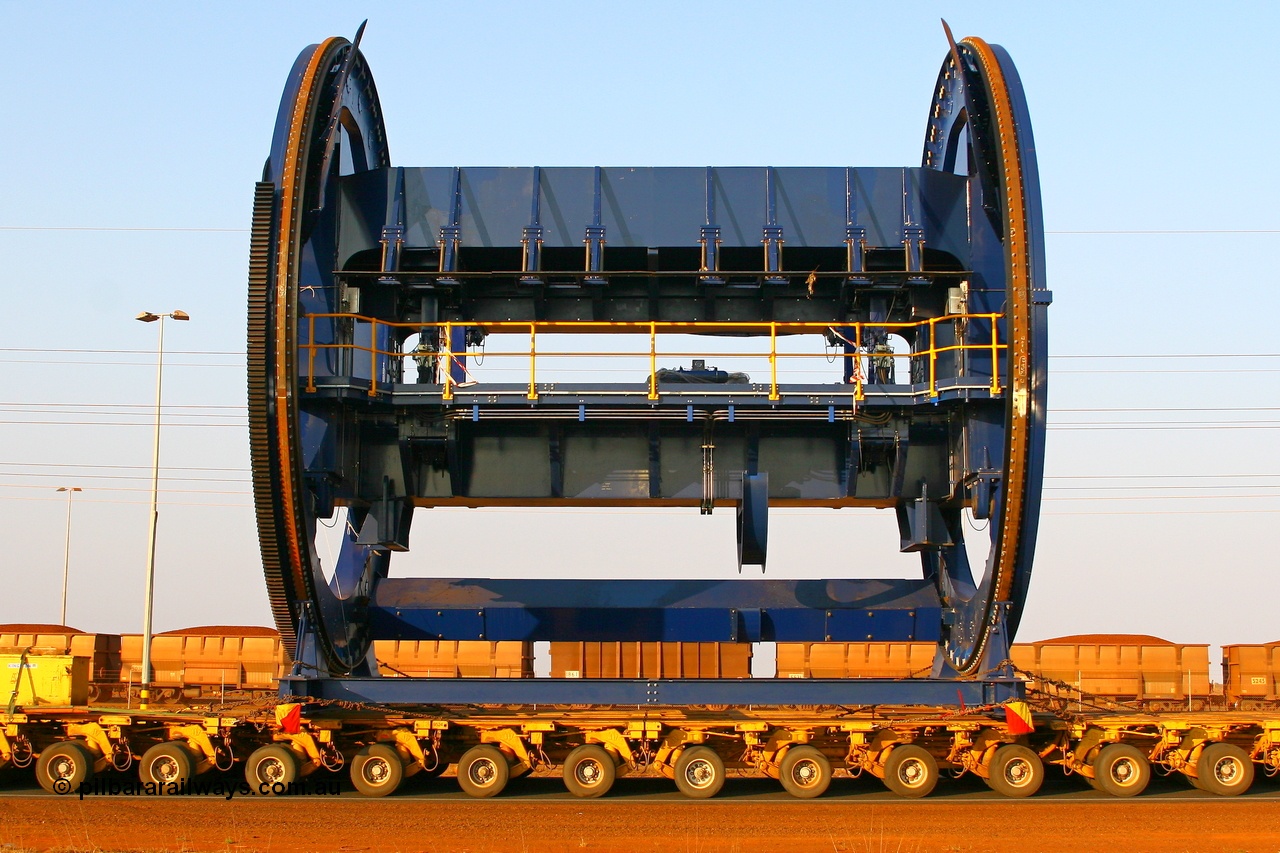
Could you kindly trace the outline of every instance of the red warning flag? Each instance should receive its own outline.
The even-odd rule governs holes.
[[[1030,707],[1027,702],[1014,700],[1004,704],[1007,730],[1012,734],[1016,735],[1033,733],[1034,729],[1034,724]]]
[[[301,715],[302,705],[297,703],[279,704],[274,711],[277,722],[285,733],[295,734],[301,731]]]

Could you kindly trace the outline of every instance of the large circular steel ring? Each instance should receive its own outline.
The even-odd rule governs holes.
[[[1047,379],[1047,340],[1043,305],[1036,294],[1045,290],[1043,226],[1035,149],[1025,97],[1015,67],[1003,48],[969,37],[955,45],[942,66],[931,107],[923,158],[923,167],[969,175],[973,200],[971,217],[985,217],[1003,249],[1005,265],[1002,300],[995,306],[1005,314],[997,332],[1005,346],[1003,361],[1004,437],[1003,458],[991,460],[1000,473],[989,524],[990,547],[981,576],[970,571],[962,540],[963,526],[958,510],[950,510],[948,522],[958,544],[952,549],[925,555],[926,571],[938,578],[944,606],[951,616],[944,624],[943,642],[948,662],[959,675],[978,674],[992,629],[1004,615],[1010,641],[1019,622],[1027,591],[1038,523],[1043,468]]]
[[[319,262],[334,239],[335,227],[323,201],[325,194],[337,192],[339,177],[390,165],[385,132],[374,80],[357,46],[339,37],[304,49],[294,64],[280,105],[271,152],[255,198],[250,271],[248,347],[248,399],[255,502],[264,569],[275,622],[296,658],[300,622],[305,619],[318,642],[317,656],[335,673],[351,672],[365,662],[370,644],[364,612],[374,578],[385,575],[388,555],[356,543],[364,510],[347,506],[336,557],[321,560],[316,537],[325,519],[337,516],[344,503],[341,483],[317,473],[326,467],[316,461],[340,452],[343,419],[320,408],[309,408],[301,401],[297,341],[303,316],[339,311],[338,294],[325,285],[330,271]]]

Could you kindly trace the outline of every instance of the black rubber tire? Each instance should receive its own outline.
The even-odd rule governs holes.
[[[1227,743],[1213,743],[1204,748],[1197,763],[1198,787],[1207,792],[1221,796],[1235,796],[1246,792],[1252,785],[1255,773],[1253,763],[1246,752],[1236,745]]]
[[[142,783],[156,785],[158,793],[176,793],[188,783],[196,774],[198,760],[186,742],[170,741],[154,745],[145,752],[138,765],[139,778]]]
[[[585,798],[594,798],[601,797],[609,791],[615,782],[617,764],[612,755],[603,747],[597,744],[587,744],[578,747],[571,751],[564,762],[562,770],[564,783],[569,792],[576,797]]]
[[[1113,743],[1102,748],[1093,762],[1095,788],[1109,795],[1117,797],[1130,797],[1139,795],[1145,790],[1151,780],[1151,770],[1149,762],[1139,749],[1131,745],[1122,743]]]
[[[286,746],[276,744],[261,747],[250,754],[245,766],[246,782],[259,794],[279,793],[272,788],[277,785],[287,786],[297,781],[300,774],[300,763],[296,754]]]
[[[910,798],[922,798],[928,796],[935,788],[940,775],[936,758],[924,748],[911,744],[905,744],[894,747],[885,761],[883,782],[890,791],[900,796]]]
[[[994,790],[1006,797],[1022,798],[1034,795],[1042,785],[1045,777],[1044,765],[1039,756],[1029,748],[1016,744],[1007,744],[996,749],[991,761],[987,783]]]
[[[392,794],[399,788],[405,777],[405,763],[399,752],[391,745],[380,743],[365,746],[358,750],[351,763],[350,774],[353,785],[360,794],[366,797],[383,797]]]
[[[66,741],[52,745],[41,752],[36,764],[36,776],[41,787],[48,792],[61,795],[73,793],[83,784],[92,779],[95,761],[92,753],[83,741]]]
[[[457,779],[462,790],[470,796],[478,798],[496,797],[506,786],[510,777],[510,765],[506,757],[497,747],[490,745],[480,745],[472,748],[462,755],[457,765]]]
[[[681,753],[674,766],[674,774],[677,787],[687,797],[698,799],[713,798],[723,787],[726,775],[723,761],[715,751],[705,746],[686,747]]]
[[[779,765],[779,779],[784,789],[794,797],[804,799],[818,798],[828,790],[832,777],[832,771],[829,759],[816,748],[806,745],[800,745],[789,748]]]

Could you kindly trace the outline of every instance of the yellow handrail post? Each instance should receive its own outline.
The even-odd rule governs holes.
[[[991,370],[991,393],[993,396],[999,394],[1001,390],[999,380],[998,355],[998,329],[997,314],[990,314],[989,317],[991,324],[991,355],[992,359]]]
[[[536,325],[532,321],[529,325],[530,335],[530,371],[529,388],[527,394],[527,399],[532,400],[538,400],[536,385]]]
[[[316,353],[315,336],[315,317],[310,315],[308,317],[309,322],[308,355],[308,379],[306,391],[311,392],[315,392],[316,388],[314,384],[314,362]]]
[[[378,353],[377,338],[377,333],[378,319],[370,318],[371,329],[370,331],[371,337],[369,350],[371,366],[370,387],[368,392],[368,396],[376,396],[377,390],[377,357]]]
[[[650,382],[648,399],[653,400],[659,399],[657,388],[656,365],[656,322],[650,321]]]
[[[443,362],[443,377],[442,400],[448,401],[454,399],[451,376],[453,356],[451,348],[452,340],[452,323],[447,321],[444,325],[443,340],[441,346],[443,358],[438,363]]]
[[[855,401],[860,402],[865,399],[864,388],[864,381],[861,356],[862,346],[862,323],[858,322],[855,326],[855,337],[854,368],[853,374],[855,379]]]
[[[929,332],[929,393],[930,397],[937,397],[936,378],[936,357],[937,353],[936,340],[936,323],[938,318],[930,318],[928,326]]]
[[[770,401],[775,401],[781,399],[778,392],[777,373],[777,361],[776,342],[777,322],[770,322],[770,348],[771,386],[769,398]]]

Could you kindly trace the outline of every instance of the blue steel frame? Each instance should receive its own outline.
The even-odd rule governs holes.
[[[905,550],[920,550],[926,577],[920,581],[842,581],[848,594],[835,598],[802,594],[803,583],[745,581],[714,594],[662,580],[618,584],[613,600],[587,600],[574,595],[574,582],[514,581],[498,599],[486,598],[502,581],[387,579],[388,542],[407,541],[408,519],[373,518],[371,507],[354,503],[333,580],[326,580],[314,553],[314,525],[331,507],[330,487],[299,464],[303,454],[325,446],[336,428],[297,404],[297,333],[304,314],[334,311],[330,272],[322,259],[338,246],[337,227],[322,214],[339,174],[334,147],[340,133],[356,172],[387,169],[389,161],[376,91],[358,45],[354,44],[335,38],[302,52],[286,89],[262,189],[274,195],[255,212],[255,238],[266,258],[285,258],[263,278],[266,323],[275,340],[255,340],[251,322],[251,424],[255,426],[255,482],[265,566],[276,619],[287,639],[296,642],[301,673],[353,673],[347,681],[294,677],[281,689],[329,698],[358,694],[367,701],[736,703],[741,704],[858,702],[950,704],[954,697],[973,705],[1018,688],[998,679],[957,686],[948,680],[878,681],[853,689],[848,681],[637,681],[545,682],[495,680],[471,686],[446,680],[378,679],[370,654],[371,639],[583,640],[608,639],[738,642],[939,640],[949,652],[943,674],[988,675],[1003,659],[1004,643],[1016,627],[1029,580],[1043,469],[1046,329],[1042,228],[1034,146],[1021,86],[1007,53],[973,39],[960,43],[943,67],[923,166],[947,172],[957,168],[957,144],[968,144],[976,206],[990,215],[999,242],[1011,242],[1008,169],[1020,167],[1031,302],[1027,322],[1003,331],[1029,343],[1026,419],[1008,402],[1008,424],[975,424],[989,435],[1027,430],[1027,461],[1021,482],[1000,482],[998,472],[973,485],[991,506],[993,551],[985,572],[976,582],[964,556],[957,509],[942,519],[953,539],[935,536],[935,510],[923,496],[899,514]],[[748,470],[739,504],[738,545],[743,562],[764,564],[767,536],[768,477]],[[775,170],[767,168],[762,285],[785,287]],[[545,238],[536,168],[531,211],[523,231],[520,285],[543,286],[541,260]],[[903,230],[908,285],[925,285],[924,229],[903,175]],[[405,243],[404,170],[396,170],[396,210],[383,229],[381,276],[394,282]],[[605,285],[601,171],[597,168],[582,285]],[[722,284],[720,234],[708,168],[705,223],[701,229],[703,284]],[[440,285],[457,285],[461,194],[455,169],[452,216],[441,231]],[[849,208],[845,230],[849,252],[846,287],[874,287],[875,272],[864,268],[867,233]],[[1011,129],[999,140],[990,102],[1003,98],[1012,104]],[[255,407],[254,350],[264,369],[261,393],[273,395],[277,409]],[[342,403],[348,389],[321,379],[313,399]],[[1012,506],[1021,511],[1017,529],[995,524]],[[465,352],[465,329],[455,328],[449,352]],[[1003,295],[981,296],[978,308],[1000,310]],[[1017,536],[1016,555],[1005,555],[999,536]],[[456,356],[446,368],[458,383],[466,365]],[[986,472],[1000,461],[969,459],[971,468]]]
[[[677,679],[662,680],[586,679],[480,679],[348,677],[314,678],[291,676],[280,681],[281,696],[391,705],[551,705],[578,704],[630,706],[646,708],[699,705],[725,705],[730,707],[804,705],[868,706],[873,705],[954,707],[992,705],[1024,697],[1024,683],[1010,678],[959,680],[948,678],[877,679]]]
[[[378,638],[410,640],[463,639],[498,641],[613,640],[622,635],[633,641],[736,642],[860,642],[870,640],[933,642],[940,640],[941,610],[930,580],[729,580],[717,581],[620,579],[607,581],[389,578],[379,582],[369,609],[370,624]]]

